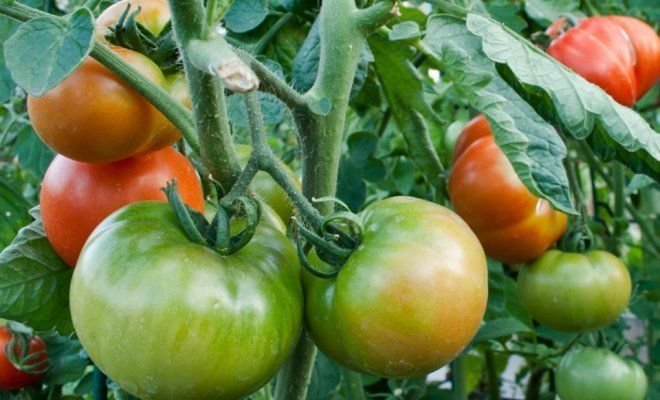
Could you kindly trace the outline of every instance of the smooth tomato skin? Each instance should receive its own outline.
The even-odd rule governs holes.
[[[303,312],[300,268],[295,250],[283,232],[267,223],[261,223],[250,243],[233,255],[224,256],[188,240],[168,203],[142,202],[126,206],[109,217],[97,228],[83,250],[72,279],[70,297],[72,320],[82,344],[96,365],[129,393],[145,399],[187,399],[210,400],[237,399],[259,388],[272,377],[291,353],[300,335]]]
[[[178,130],[152,105],[143,97],[127,85],[118,77],[92,58],[87,58],[80,67],[54,88],[39,98],[28,96],[28,114],[35,130],[42,140],[56,152],[74,160],[91,163],[104,163],[118,161],[125,158],[161,149],[174,143],[180,136]],[[150,59],[136,52],[114,46],[112,49],[145,76],[161,87],[168,88],[168,83],[161,71]]]
[[[166,201],[166,197],[161,188],[173,179],[177,180],[179,192],[184,202],[200,212],[205,208],[201,185],[193,167],[187,159],[172,148],[168,147],[161,150],[107,164],[91,164],[75,161],[59,155],[53,160],[44,177],[40,197],[41,212],[46,235],[55,250],[68,265],[75,267],[80,252],[86,240],[99,223],[113,212],[128,204],[140,201],[151,200]]]
[[[32,374],[19,370],[10,362],[5,353],[5,348],[11,339],[11,333],[4,327],[0,327],[0,390],[15,390],[35,385],[43,378],[44,374]],[[41,338],[34,336],[29,343],[29,350],[28,354],[43,352],[42,355],[34,360],[35,364],[41,362],[47,358],[46,346]]]
[[[565,252],[550,250],[530,265],[523,266],[518,274],[517,284],[522,302],[533,318],[543,325],[565,332],[583,332],[601,328],[613,323],[627,306],[631,295],[631,280],[628,269],[619,258],[605,251],[592,251],[585,254]]]
[[[487,136],[491,136],[491,132],[489,122],[483,114],[480,114],[469,121],[465,126],[457,139],[454,147],[452,159],[454,163],[466,149],[473,143],[479,139]]]
[[[625,31],[633,46],[635,51],[635,67],[634,67],[637,84],[637,97],[640,98],[657,83],[660,78],[660,38],[653,28],[640,19],[626,16],[608,16],[607,18]]]
[[[320,279],[305,271],[303,275],[306,307],[306,320],[314,341],[323,352],[337,362],[357,371],[393,378],[418,376],[435,370],[451,361],[467,346],[479,327],[485,310],[488,294],[487,271],[485,256],[477,239],[466,224],[455,214],[442,206],[419,199],[401,196],[375,202],[361,213],[365,230],[363,241],[348,259],[335,279]],[[310,260],[323,269],[322,263],[312,253]]]
[[[599,348],[583,348],[568,353],[563,357],[556,371],[555,380],[557,391],[562,400],[641,400],[645,398],[648,386],[648,381],[643,369],[637,362],[625,359],[607,349]]]
[[[105,9],[96,20],[96,39],[103,43],[107,43],[105,35],[109,27],[115,25],[130,3],[130,13],[136,12],[139,6],[141,10],[136,18],[137,22],[141,24],[150,32],[155,36],[158,36],[169,21],[171,17],[169,6],[166,0],[122,0]]]
[[[626,33],[622,28],[606,17],[590,17],[582,20],[576,25],[554,39],[550,44],[547,50],[548,54],[587,80],[599,86],[621,104],[628,106],[632,106],[638,97],[638,88],[635,72],[635,50]]]
[[[548,202],[531,194],[517,176],[512,166],[504,154],[495,143],[493,137],[489,135],[476,140],[460,155],[453,167],[449,181],[449,192],[454,211],[465,220],[478,237],[487,255],[498,260],[511,264],[516,264],[530,261],[539,256],[558,240],[566,228],[566,215],[553,209]]]
[[[286,224],[289,221],[294,211],[294,206],[284,190],[276,183],[268,173],[261,171],[256,174],[252,183],[252,187],[255,193],[275,211]],[[236,145],[235,147],[239,162],[243,168],[247,163],[251,153],[251,147],[247,145]],[[283,162],[278,163],[296,184],[299,190],[301,187],[299,177]]]

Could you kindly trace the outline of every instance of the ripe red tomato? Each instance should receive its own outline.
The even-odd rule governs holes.
[[[180,136],[178,130],[149,102],[126,84],[118,77],[92,58],[87,58],[80,67],[54,88],[39,98],[28,96],[28,114],[35,130],[44,142],[58,153],[74,160],[93,163],[113,162],[132,156],[160,149],[174,143]],[[168,83],[160,69],[147,57],[131,50],[115,47],[113,50],[144,75],[159,86],[168,89]]]
[[[562,19],[551,25],[546,33],[556,38],[550,43],[547,53],[589,81],[599,86],[622,104],[630,106],[655,84],[660,76],[660,39],[653,29],[642,21],[631,17],[610,16],[585,18],[574,27],[562,32],[563,26],[568,22]]]
[[[488,123],[482,115],[472,120],[461,135],[457,143],[465,143],[468,147],[461,153],[455,153],[458,157],[453,167],[449,181],[449,193],[454,210],[467,222],[479,239],[487,255],[510,264],[522,263],[535,259],[551,246],[562,234],[566,226],[566,215],[553,209],[548,202],[531,194],[517,176],[512,166],[504,154],[495,143],[489,128],[488,134],[479,138],[475,131],[484,134]]]
[[[608,19],[613,22],[625,31],[629,38],[634,48],[636,61],[635,66],[635,74],[637,82],[638,98],[642,96],[655,85],[660,77],[660,38],[653,28],[641,20],[632,17],[622,16],[609,16]]]
[[[45,373],[39,373],[33,374],[16,368],[7,357],[6,350],[7,345],[12,337],[11,331],[4,327],[0,327],[0,390],[13,390],[23,388],[34,385],[40,381]],[[29,350],[27,354],[42,353],[33,360],[29,362],[28,366],[34,366],[43,362],[47,359],[46,347],[42,339],[38,337],[33,337],[29,342]]]
[[[144,26],[150,32],[155,36],[158,36],[169,21],[171,17],[169,6],[166,0],[122,0],[112,5],[103,11],[96,20],[96,39],[106,44],[105,35],[109,27],[115,25],[130,3],[130,7],[129,13],[136,12],[139,6],[141,12],[136,16],[136,21]]]
[[[187,159],[170,147],[162,150],[108,164],[88,164],[57,156],[47,170],[43,182],[40,199],[42,217],[46,235],[56,251],[70,266],[75,267],[80,252],[89,235],[100,222],[117,209],[134,202],[149,200],[167,200],[161,189],[169,181],[176,178],[179,191],[184,202],[202,213],[204,204],[201,186],[194,169]]]
[[[457,139],[454,147],[452,159],[454,163],[462,153],[473,143],[480,138],[491,135],[490,127],[488,121],[484,115],[478,115],[468,122]]]

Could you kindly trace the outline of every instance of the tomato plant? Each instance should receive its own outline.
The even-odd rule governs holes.
[[[125,205],[139,201],[152,200],[165,200],[165,195],[161,190],[167,182],[173,179],[177,180],[184,201],[192,207],[200,211],[204,210],[204,200],[202,196],[202,189],[194,169],[188,160],[171,148],[165,149],[107,164],[87,164],[60,156],[55,158],[46,172],[41,190],[41,214],[48,239],[55,250],[70,266],[74,267],[85,242],[94,229],[104,218]]]
[[[591,348],[587,347],[566,354],[562,359],[557,370],[557,374],[555,379],[559,395],[562,400],[611,400],[620,399],[641,400],[645,398],[648,384],[646,375],[640,365],[634,361],[624,359],[611,351],[600,348]]]
[[[360,247],[350,257],[334,280],[316,278],[310,274],[305,275],[307,323],[319,348],[336,361],[358,371],[397,378],[415,376],[435,370],[451,361],[464,349],[476,332],[484,312],[487,299],[487,279],[485,258],[479,242],[463,221],[450,211],[432,203],[404,197],[396,197],[374,203],[362,212],[365,235]]]
[[[601,328],[612,323],[627,306],[631,295],[631,279],[627,268],[616,256],[604,251],[593,251],[583,254],[550,250],[531,264],[523,266],[518,276],[518,283],[521,299],[533,318],[545,325],[562,331],[579,332]]]
[[[509,161],[495,143],[490,131],[487,120],[481,115],[471,121],[458,139],[454,154],[457,158],[452,170],[449,182],[449,193],[455,210],[471,227],[484,247],[486,254],[496,259],[510,263],[520,263],[530,261],[539,256],[553,244],[562,234],[566,226],[566,215],[553,209],[547,201],[532,195],[519,179]]]
[[[586,346],[608,349],[638,362],[649,382],[645,400],[660,398],[658,374],[660,246],[657,229],[660,152],[658,16],[650,2],[510,0],[407,2],[399,0],[107,0],[0,2],[0,319],[40,336],[48,348],[49,369],[37,385],[0,392],[0,399],[199,399],[304,400],[547,399],[570,396],[557,378],[568,373],[559,360]],[[608,387],[622,399],[611,378],[593,368],[588,387]]]
[[[43,378],[44,374],[43,366],[38,366],[48,358],[45,345],[42,339],[36,336],[29,340],[27,351],[22,350],[17,342],[10,342],[13,335],[6,327],[0,327],[0,390],[17,389],[28,387],[36,384]],[[16,357],[21,358],[21,365],[18,366],[11,360]],[[12,358],[9,354],[10,351],[14,353]]]
[[[53,89],[41,97],[28,97],[28,113],[35,130],[46,144],[59,153],[74,160],[91,163],[108,163],[163,148],[172,144],[180,137],[179,132],[157,109],[110,71],[93,59],[87,58],[77,70]],[[115,48],[114,51],[152,81],[163,88],[167,88],[167,82],[163,74],[156,65],[143,55],[127,49]]]
[[[129,392],[140,397],[234,399],[254,391],[269,380],[293,349],[301,330],[302,310],[302,293],[299,267],[294,249],[280,230],[263,223],[249,244],[234,255],[223,256],[203,246],[189,241],[168,204],[143,202],[131,205],[112,215],[99,226],[81,254],[71,285],[71,312],[77,334],[92,360],[107,374]],[[157,336],[145,341],[145,332],[160,332]]]

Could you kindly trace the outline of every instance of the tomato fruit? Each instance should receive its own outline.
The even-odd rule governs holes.
[[[291,353],[300,335],[303,310],[300,268],[295,250],[283,232],[267,223],[260,223],[250,243],[231,256],[223,256],[208,248],[189,241],[168,203],[140,202],[124,207],[102,222],[85,245],[72,278],[70,294],[71,314],[75,329],[82,345],[99,368],[128,392],[142,398],[171,399],[235,399],[250,393],[267,382]]]
[[[478,237],[488,256],[507,263],[513,264],[531,261],[548,249],[562,234],[566,226],[566,215],[553,209],[548,202],[533,195],[518,178],[511,164],[494,141],[487,122],[483,116],[478,116],[469,123],[459,137],[454,153],[457,158],[450,175],[449,184],[449,192],[454,211],[465,220]]]
[[[557,36],[550,44],[547,53],[589,81],[599,86],[620,103],[630,106],[655,84],[660,76],[660,39],[652,28],[640,20],[629,17],[610,16],[585,18],[574,27]],[[560,26],[553,24],[549,32],[554,35],[560,30]]]
[[[202,188],[194,169],[188,160],[170,147],[161,150],[107,164],[89,164],[76,161],[57,155],[44,176],[40,197],[41,212],[46,235],[55,250],[65,262],[74,268],[80,252],[85,242],[96,226],[111,213],[125,205],[135,202],[149,200],[166,200],[165,194],[161,190],[169,180],[176,179],[178,183],[178,188],[184,202],[199,211],[203,211],[204,203]]]
[[[169,21],[171,17],[169,6],[166,0],[122,0],[105,9],[96,20],[96,39],[103,43],[107,43],[105,36],[107,32],[108,28],[116,24],[130,3],[129,14],[137,11],[139,6],[141,12],[136,16],[136,21],[141,24],[151,33],[155,36],[158,36]]]
[[[252,182],[252,187],[257,196],[269,205],[280,217],[286,223],[289,221],[294,211],[294,206],[284,190],[277,184],[267,172],[259,171],[255,176]],[[247,163],[251,153],[251,147],[246,145],[235,145],[236,151],[240,164],[244,167]],[[292,180],[296,183],[300,190],[300,183],[299,179],[293,171],[284,163],[280,161],[280,166],[285,170]]]
[[[410,197],[395,197],[373,203],[360,214],[364,225],[364,236],[362,242],[350,256],[336,277],[331,279],[321,279],[307,272],[303,273],[306,307],[306,319],[314,341],[325,354],[337,362],[357,371],[387,377],[398,378],[422,375],[437,369],[452,360],[467,346],[479,327],[486,307],[488,287],[485,255],[477,239],[467,225],[454,213],[440,205]],[[322,263],[311,252],[310,261],[323,268]]]
[[[469,121],[465,126],[458,137],[454,146],[452,159],[454,163],[466,149],[473,143],[479,139],[487,136],[491,136],[490,126],[486,118],[482,113]]]
[[[625,31],[632,44],[635,51],[635,75],[637,84],[638,98],[640,98],[649,90],[654,86],[660,77],[660,38],[653,28],[641,20],[632,17],[622,16],[608,16],[607,18]]]
[[[647,378],[642,368],[637,362],[625,359],[606,349],[598,348],[583,348],[568,353],[563,357],[556,371],[555,380],[557,391],[562,400],[644,400],[648,385]]]
[[[28,114],[36,132],[46,144],[58,153],[75,160],[92,163],[107,163],[167,147],[176,141],[180,136],[178,130],[152,105],[143,97],[127,85],[118,77],[92,58],[87,58],[80,67],[54,88],[39,98],[28,96]],[[168,83],[158,66],[145,56],[131,50],[115,47],[114,51],[145,76],[158,85],[167,89]]]
[[[522,302],[535,320],[542,324],[558,330],[570,332],[581,332],[601,328],[614,322],[627,305],[631,295],[631,280],[627,267],[616,256],[604,251],[591,251],[585,254],[565,252],[551,249],[530,265],[523,266],[518,276],[518,287]]]
[[[16,368],[11,362],[7,356],[6,352],[6,348],[12,337],[11,331],[4,327],[0,327],[0,390],[13,390],[32,386],[38,383],[43,378],[44,373],[33,374]],[[29,342],[29,346],[28,355],[38,353],[42,354],[38,356],[28,365],[34,365],[42,362],[48,357],[45,344],[41,338],[35,336]]]

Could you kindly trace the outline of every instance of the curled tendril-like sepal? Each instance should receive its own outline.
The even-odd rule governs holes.
[[[4,349],[4,352],[11,364],[18,370],[34,375],[39,375],[45,373],[50,367],[50,362],[46,356],[46,350],[39,351],[30,353],[30,342],[32,335],[21,330],[20,331],[12,329],[10,325],[9,330],[11,337]]]
[[[295,224],[297,236],[297,250],[300,261],[303,267],[315,276],[323,278],[331,278],[337,275],[342,267],[360,243],[364,232],[360,218],[356,215],[346,211],[340,211],[324,218],[319,229],[318,233],[308,228],[302,223],[296,219]],[[329,271],[321,270],[310,262],[307,255],[313,246],[317,257],[334,268]]]
[[[229,255],[235,253],[249,243],[256,231],[261,215],[260,203],[252,197],[242,196],[238,198],[228,206],[219,205],[211,223],[200,213],[184,204],[178,192],[176,181],[174,180],[163,189],[174,212],[180,224],[186,235],[192,242],[210,247],[222,255]],[[232,223],[243,219],[243,228],[236,234],[232,234]]]

